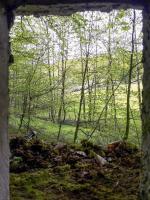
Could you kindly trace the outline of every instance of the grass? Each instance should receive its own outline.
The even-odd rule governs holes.
[[[92,141],[95,143],[100,144],[107,144],[113,141],[120,140],[123,138],[125,130],[125,120],[118,120],[118,122],[119,128],[114,129],[114,122],[110,120],[106,127],[104,123],[104,121],[100,122],[101,124],[100,130],[97,129],[94,133],[92,137]],[[59,128],[58,124],[43,120],[35,118],[32,118],[31,125],[39,133],[38,137],[44,140],[49,142],[52,141],[56,141],[58,133]],[[129,136],[129,141],[138,145],[140,145],[141,129],[141,127],[140,120],[135,120],[136,125],[136,129],[135,130],[135,125],[131,119],[130,133]],[[62,142],[72,143],[73,141],[75,126],[67,125],[62,125],[60,140]],[[23,130],[19,134],[15,127],[18,127],[19,120],[16,118],[12,117],[11,116],[10,121],[11,126],[10,127],[9,132],[11,136],[23,134],[22,132],[25,132],[25,130]],[[80,129],[78,135],[78,140],[79,142],[84,139],[87,139],[87,136],[82,132],[85,132],[90,134],[92,130],[92,128],[88,128],[80,127],[81,131]]]
[[[116,107],[117,119],[117,125],[115,128],[114,121],[114,114],[113,103],[112,99],[108,105],[108,115],[107,126],[103,120],[105,119],[104,112],[99,123],[100,125],[96,130],[93,135],[92,140],[97,143],[105,144],[113,141],[122,139],[124,135],[126,126],[126,86],[122,83],[115,94]],[[132,113],[130,122],[130,126],[129,141],[138,145],[140,145],[141,131],[141,124],[139,108],[138,106],[137,87],[135,84],[132,84],[131,91],[132,89],[131,98],[131,103],[130,105]],[[49,141],[56,141],[58,133],[59,127],[59,123],[53,123],[50,121],[37,118],[34,114],[31,118],[31,127],[40,132],[39,137],[44,140]],[[66,119],[75,120],[75,112],[77,116],[79,104],[80,92],[75,92],[71,94],[66,94],[65,98],[66,104]],[[97,91],[96,110],[93,118],[92,116],[92,120],[96,122],[102,111],[105,105],[105,89],[98,89]],[[60,137],[60,141],[67,142],[73,142],[74,134],[75,130],[75,126],[71,125],[62,125]],[[10,115],[9,123],[10,127],[9,131],[11,135],[16,134],[21,134],[17,130],[19,123],[19,118],[14,116],[15,115]],[[86,127],[81,126],[78,134],[78,141],[87,138],[86,134],[90,134],[95,127],[94,123]],[[37,115],[43,117],[48,116],[48,110],[37,110]],[[87,101],[88,97],[88,93],[85,94],[86,100],[86,118],[88,118],[88,103]],[[85,120],[82,113],[81,117],[81,121]],[[24,127],[21,132],[25,132],[25,125]]]

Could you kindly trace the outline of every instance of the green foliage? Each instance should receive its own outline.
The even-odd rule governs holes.
[[[77,117],[79,110],[84,67],[88,68],[85,78],[84,89],[84,99],[82,103],[81,109],[79,136],[78,141],[84,138],[93,140],[100,143],[106,143],[115,139],[120,139],[124,136],[126,117],[126,103],[128,76],[131,52],[129,47],[131,39],[130,36],[132,17],[132,10],[124,11],[113,11],[109,14],[102,15],[98,12],[78,13],[68,17],[62,17],[50,16],[38,18],[29,17],[17,18],[11,34],[12,45],[15,62],[10,68],[10,123],[11,127],[16,128],[18,132],[25,132],[30,126],[44,133],[41,137],[45,139],[50,138],[56,139],[60,128],[60,140],[73,140],[73,135],[77,121]],[[142,78],[142,73],[140,61],[142,57],[141,48],[137,46],[137,50],[134,54],[133,65],[131,103],[130,101],[131,111],[131,127],[129,139],[138,142],[136,139],[140,137],[141,128],[139,106],[139,94],[137,80]],[[141,42],[141,36],[138,29],[136,40]],[[108,16],[109,20],[105,20]]]

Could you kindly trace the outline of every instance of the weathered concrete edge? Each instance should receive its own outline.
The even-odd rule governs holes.
[[[66,4],[61,4],[55,5],[57,4],[49,5],[43,5],[39,6],[35,5],[27,5],[18,7],[17,11],[16,9],[16,14],[19,15],[49,15],[47,14],[56,15],[70,15],[76,12],[88,11],[88,10],[92,11],[96,11],[109,12],[115,9],[126,9],[131,8],[131,5],[129,4],[125,4],[107,3],[100,3],[96,2],[94,3],[90,3]],[[132,8],[138,9],[142,9],[143,7],[139,5],[137,6],[132,6]]]

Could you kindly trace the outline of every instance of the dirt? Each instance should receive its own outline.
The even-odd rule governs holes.
[[[97,146],[90,142],[85,140],[78,145],[71,145],[59,143],[57,144],[48,144],[39,140],[33,140],[27,141],[23,138],[20,137],[11,139],[10,143],[11,151],[11,161],[10,165],[11,175],[11,200],[26,200],[30,199],[39,200],[53,200],[57,199],[68,200],[113,200],[138,200],[139,184],[139,178],[141,165],[140,162],[141,152],[134,145],[119,141],[110,144],[106,147]],[[106,163],[102,165],[101,159],[97,160],[97,155],[100,158],[105,159]]]

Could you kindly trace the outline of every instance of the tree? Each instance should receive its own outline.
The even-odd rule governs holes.
[[[133,69],[134,55],[135,47],[134,43],[135,37],[135,27],[136,17],[136,13],[134,9],[133,14],[132,30],[131,48],[130,64],[129,76],[128,81],[127,97],[127,110],[126,125],[126,131],[124,136],[124,140],[127,140],[129,135],[130,121],[130,103],[131,89],[131,85],[132,75]]]

